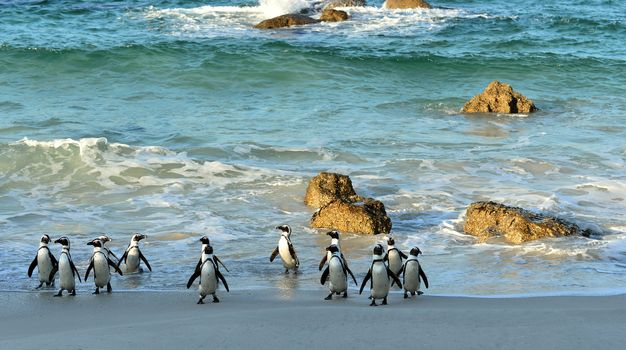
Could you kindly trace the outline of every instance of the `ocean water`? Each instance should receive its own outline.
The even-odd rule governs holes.
[[[626,1],[541,1],[535,0],[431,1],[439,9],[382,10],[382,1],[369,1],[366,8],[347,8],[352,20],[266,32],[251,28],[260,20],[310,6],[307,0],[137,1],[0,1],[0,290],[30,291],[38,283],[25,275],[42,233],[70,236],[74,260],[83,275],[91,252],[86,243],[104,231],[114,239],[110,247],[120,256],[133,231],[149,235],[142,246],[154,272],[112,278],[115,290],[182,290],[199,256],[199,237],[206,234],[231,272],[224,273],[232,289],[272,288],[288,296],[300,289],[321,289],[317,265],[329,240],[324,231],[309,228],[308,221],[314,210],[302,204],[308,180],[322,170],[349,174],[358,193],[384,201],[398,245],[406,251],[417,244],[424,253],[421,260],[431,284],[428,294],[492,296],[505,295],[606,294],[626,292]],[[481,245],[461,231],[466,206],[476,200],[494,200],[556,215],[601,232],[598,236],[548,239],[516,246],[496,241]],[[462,104],[494,79],[505,81],[535,101],[541,111],[531,115],[460,115]],[[267,261],[278,240],[278,224],[290,224],[302,265],[300,274],[285,276],[281,263]],[[343,234],[342,248],[359,280],[369,268],[372,245],[382,238]],[[92,289],[92,281],[78,285],[79,294]]]

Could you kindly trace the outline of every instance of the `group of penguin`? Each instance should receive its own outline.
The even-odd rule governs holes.
[[[387,252],[381,244],[374,245],[372,263],[360,286],[359,295],[362,293],[368,281],[370,281],[370,292],[371,306],[376,306],[376,299],[382,299],[382,305],[387,305],[387,298],[390,288],[395,284],[404,291],[404,298],[422,294],[420,290],[422,281],[428,289],[428,279],[418,260],[418,255],[422,253],[418,247],[412,248],[408,256],[395,247],[393,237],[387,237]],[[151,267],[139,248],[139,242],[147,236],[142,234],[134,234],[122,257],[118,259],[105,245],[111,240],[106,234],[86,243],[94,247],[84,279],[86,282],[93,269],[95,288],[94,294],[100,294],[100,288],[107,287],[107,292],[112,292],[110,281],[111,277],[110,267],[123,276],[120,266],[124,262],[126,273],[140,272],[140,259],[151,272]],[[82,282],[80,275],[72,260],[70,252],[70,240],[66,237],[61,237],[53,242],[63,245],[59,261],[54,256],[48,246],[51,240],[45,233],[41,238],[38,251],[28,270],[29,278],[38,266],[39,288],[45,285],[54,286],[56,273],[59,272],[60,290],[55,296],[62,296],[64,289],[71,295],[76,295],[75,286],[75,278]],[[219,258],[214,253],[208,237],[204,236],[199,240],[202,244],[201,255],[187,283],[187,289],[199,278],[199,297],[198,304],[203,304],[206,297],[212,295],[214,304],[220,302],[216,294],[220,281],[228,292],[228,283],[219,269],[219,265],[229,271]],[[348,274],[358,287],[357,281],[341,251],[338,231],[330,231],[331,243],[319,264],[319,270],[323,270],[320,281],[322,285],[328,283],[330,293],[324,300],[332,300],[333,294],[347,297]],[[277,246],[270,256],[270,263],[279,255],[287,273],[291,270],[297,273],[300,263],[291,240],[291,229],[287,224],[276,227],[281,233]]]
[[[106,287],[108,293],[113,292],[110,282],[111,276],[110,267],[113,267],[116,272],[123,276],[122,271],[119,266],[124,262],[126,273],[140,272],[140,259],[144,262],[147,268],[152,271],[151,267],[139,248],[139,241],[148,236],[136,233],[132,237],[130,243],[121,258],[117,258],[114,253],[106,247],[106,243],[112,240],[105,234],[87,243],[94,248],[84,278],[86,282],[92,269],[96,288],[94,294],[100,294],[100,288]],[[55,296],[60,297],[65,289],[72,296],[76,295],[75,284],[76,277],[82,282],[80,275],[72,259],[70,251],[70,239],[64,236],[53,242],[62,245],[61,254],[58,261],[47,246],[52,241],[48,235],[44,234],[41,238],[37,253],[30,265],[28,271],[28,276],[31,277],[35,267],[38,267],[39,289],[45,284],[49,286],[54,286],[56,273],[59,272],[60,290]],[[115,257],[116,262],[110,258]]]

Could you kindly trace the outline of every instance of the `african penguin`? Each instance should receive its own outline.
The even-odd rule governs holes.
[[[126,268],[126,273],[143,272],[143,270],[139,267],[141,259],[149,270],[152,271],[151,267],[149,263],[139,248],[139,241],[143,239],[147,238],[147,235],[137,233],[132,236],[129,246],[128,246],[120,260],[118,266],[124,261]]]
[[[293,269],[296,274],[299,266],[299,260],[297,256],[292,243],[290,239],[291,231],[290,227],[287,225],[282,225],[275,228],[281,231],[281,235],[277,246],[272,253],[270,257],[270,262],[274,262],[273,261],[277,255],[280,255],[283,265],[285,268],[285,273],[289,273],[289,269]]]
[[[328,279],[330,293],[324,300],[332,300],[333,293],[338,295],[342,293],[345,299],[347,296],[347,273],[351,276],[357,286],[359,286],[351,270],[345,264],[337,245],[332,245],[327,249],[331,253],[331,257],[328,261],[328,265],[322,274],[320,282],[323,286]]]
[[[421,278],[424,282],[424,284],[428,289],[428,281],[427,277],[425,273],[422,269],[420,264],[417,258],[421,251],[418,247],[413,247],[410,252],[410,256],[406,261],[403,266],[402,270],[404,287],[404,298],[408,298],[408,293],[409,291],[413,297],[416,293],[420,295],[424,293],[420,291]]]
[[[80,275],[73,262],[70,252],[70,240],[64,236],[53,242],[62,245],[62,250],[59,259],[59,273],[60,291],[54,296],[58,297],[62,296],[63,290],[67,290],[72,296],[76,295],[75,286],[75,276],[81,281]]]
[[[54,286],[55,275],[58,270],[58,262],[50,250],[48,246],[50,242],[50,238],[46,233],[41,237],[38,252],[28,268],[28,277],[31,277],[35,267],[38,267],[38,276],[40,284],[35,288],[37,289],[41,288],[45,282],[47,287]]]
[[[382,245],[378,244],[373,249],[373,260],[370,268],[360,287],[359,295],[361,294],[367,282],[371,277],[370,290],[372,302],[371,302],[370,306],[376,306],[376,299],[382,299],[382,304],[387,305],[387,298],[390,286],[390,278],[402,289],[402,284],[398,278],[389,268],[384,262],[383,251],[384,251]]]
[[[339,232],[334,230],[326,233],[327,235],[331,237],[331,244],[329,245],[336,245],[346,266],[347,266],[347,261],[344,256],[341,252],[341,248],[339,238]],[[332,256],[332,254],[327,247],[326,252],[326,253],[321,260],[318,267],[321,272],[322,269],[328,260],[329,261]]]
[[[204,254],[205,248],[208,246],[210,246],[210,242],[209,238],[205,235],[206,236],[201,237],[199,241],[202,243],[201,254],[201,255],[196,266],[196,269],[199,269],[202,264],[203,260],[202,258]],[[216,263],[219,263],[228,273],[229,271],[227,268],[222,262],[216,255],[213,255],[213,259],[214,259]]]
[[[207,243],[204,247],[200,266],[196,266],[195,270],[189,279],[187,285],[188,290],[191,286],[196,278],[200,277],[199,288],[199,292],[200,296],[197,304],[204,304],[204,298],[208,295],[213,295],[213,303],[219,303],[219,299],[217,297],[216,292],[220,279],[228,293],[229,291],[229,287],[224,277],[219,270],[218,263],[218,259],[213,254],[213,248]]]
[[[387,252],[385,256],[385,261],[387,261],[390,269],[397,277],[401,273],[403,264],[402,260],[407,258],[406,254],[401,251],[395,247],[395,240],[390,235],[387,239]]]
[[[116,263],[112,261],[106,252],[102,247],[102,242],[97,239],[87,243],[87,245],[93,245],[93,252],[84,279],[87,281],[89,274],[92,269],[94,270],[94,281],[96,288],[94,294],[100,294],[100,288],[107,286],[107,292],[111,293],[112,290],[110,282],[111,276],[109,266],[111,266],[122,276],[123,274]]]

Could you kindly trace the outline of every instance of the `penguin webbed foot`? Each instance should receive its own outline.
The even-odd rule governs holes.
[[[332,297],[333,293],[331,292],[328,296],[323,299],[325,300],[332,300]]]
[[[383,299],[383,300],[381,304],[383,305],[387,305],[387,297],[386,297],[384,298]]]
[[[375,299],[370,297],[372,301],[370,305],[371,306],[377,306],[376,301],[375,303]]]
[[[213,303],[219,303],[220,301],[215,294],[214,296],[213,294]]]
[[[204,304],[203,298],[200,298],[197,303],[198,304]]]
[[[404,299],[407,299],[408,298],[408,294],[406,290],[404,292]],[[410,293],[413,294],[413,292]]]
[[[96,289],[92,294],[96,295],[101,293],[100,292],[99,287],[96,287]]]
[[[60,289],[58,293],[53,296],[55,297],[61,297],[62,295],[63,289]]]
[[[422,295],[425,293],[421,291],[419,291],[418,290],[417,295]],[[415,293],[412,294],[415,295]]]
[[[342,297],[345,298],[349,297],[348,296],[347,290],[346,292],[345,290]]]
[[[107,283],[107,292],[110,293],[112,292],[112,288],[110,283],[111,282]]]
[[[42,287],[44,283],[45,282],[40,282],[40,284],[35,288],[36,290],[42,288]]]
[[[71,291],[70,295],[72,296],[76,296],[76,292],[75,289]]]

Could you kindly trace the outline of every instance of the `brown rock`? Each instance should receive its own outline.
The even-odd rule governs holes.
[[[310,17],[304,15],[296,14],[287,14],[265,20],[255,25],[255,28],[262,29],[270,29],[286,27],[300,25],[319,23],[319,21]]]
[[[470,205],[467,210],[464,228],[465,233],[478,237],[481,243],[492,237],[502,236],[511,243],[518,244],[529,241],[549,237],[556,237],[573,235],[578,234],[589,235],[589,232],[583,231],[576,225],[554,217],[533,213],[518,207],[511,207],[501,204],[493,202],[475,202]]]
[[[307,188],[304,201],[307,205],[320,208],[335,200],[340,199],[344,200],[348,202],[353,202],[361,200],[352,187],[352,182],[348,176],[334,173],[322,172],[313,178],[312,178]]]
[[[311,226],[315,228],[321,228],[336,229],[342,231],[374,235],[382,233],[386,234],[390,232],[392,224],[390,219],[387,215],[383,203],[379,201],[367,198],[364,202],[352,203],[342,200],[336,200],[323,207],[317,212],[313,216],[311,220]]]
[[[365,6],[366,2],[365,0],[330,0],[324,7],[324,9],[333,9],[339,7],[360,7]]]
[[[492,81],[482,93],[475,96],[469,101],[465,105],[461,111],[465,113],[486,113],[490,112],[501,113],[530,113],[537,110],[533,102],[519,93],[513,90],[509,84],[500,83],[499,81]]]
[[[320,21],[327,22],[335,22],[344,21],[348,19],[348,15],[345,11],[330,9],[324,9],[320,18]]]
[[[425,0],[387,0],[383,6],[389,9],[403,9],[420,8],[424,8],[429,9],[433,7]]]

